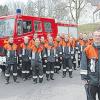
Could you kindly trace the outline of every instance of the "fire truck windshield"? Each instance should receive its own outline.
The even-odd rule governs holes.
[[[15,19],[13,18],[9,18],[11,19],[0,19],[0,38],[8,36],[12,36],[14,29],[14,25]]]

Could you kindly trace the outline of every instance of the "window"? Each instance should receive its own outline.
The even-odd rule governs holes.
[[[30,21],[23,21],[23,33],[31,32],[32,30],[32,22]]]
[[[35,32],[42,32],[42,22],[38,21],[35,21],[34,24],[34,28]]]
[[[18,35],[21,35],[25,33],[33,31],[32,30],[32,21],[26,21],[18,20],[17,24],[18,26],[18,30],[17,28],[18,32]]]
[[[13,18],[9,19],[4,20],[6,19],[3,20],[0,20],[0,37],[11,36],[12,36],[14,29],[14,27],[15,19]]]
[[[18,20],[17,25],[18,25],[17,28],[18,32],[17,30],[18,34],[19,35],[23,34],[22,24],[22,20]]]
[[[46,32],[52,32],[51,23],[50,22],[46,22],[44,23],[45,31]]]

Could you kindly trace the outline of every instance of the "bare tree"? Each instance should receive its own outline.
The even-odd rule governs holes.
[[[35,4],[32,0],[28,0],[28,1],[25,8],[24,14],[28,15],[32,15],[32,16],[36,14],[35,8],[36,10],[35,5]]]
[[[69,16],[68,5],[66,3],[62,2],[58,3],[55,7],[54,10],[55,14],[54,12],[55,19],[56,18],[59,20],[63,20],[67,19],[68,14]],[[63,6],[62,7],[62,5],[63,5]],[[66,18],[65,19],[65,17],[66,17]]]
[[[1,4],[0,6],[0,16],[7,16],[9,13],[9,9],[7,5],[2,6]]]
[[[81,12],[87,3],[87,0],[69,0],[69,5],[71,16],[75,23],[76,21],[77,25],[80,17]]]

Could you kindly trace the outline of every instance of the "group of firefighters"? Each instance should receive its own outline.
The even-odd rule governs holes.
[[[5,70],[6,84],[9,84],[9,82],[11,71],[13,72],[13,76],[14,82],[18,82],[17,79],[18,74],[18,70],[20,67],[21,75],[21,76],[24,82],[26,80],[31,76],[32,76],[34,84],[36,84],[38,81],[39,78],[39,83],[42,83],[43,81],[44,74],[46,74],[46,77],[49,82],[50,78],[52,80],[54,80],[54,73],[58,73],[59,75],[59,70],[63,69],[62,70],[62,77],[65,78],[67,72],[69,73],[69,77],[72,78],[72,75],[73,69],[76,70],[77,65],[79,68],[80,64],[80,60],[83,49],[89,45],[93,44],[93,40],[92,36],[88,36],[88,39],[86,34],[80,34],[78,39],[77,40],[64,34],[60,35],[57,35],[56,38],[53,38],[50,33],[49,35],[48,33],[47,38],[46,40],[44,37],[38,38],[38,34],[36,33],[35,33],[32,40],[28,39],[30,38],[26,36],[24,38],[24,42],[18,45],[15,44],[13,38],[14,37],[9,37],[8,42],[3,46],[5,55],[6,55],[6,65],[5,63],[6,68]],[[77,54],[78,56],[75,55]],[[77,64],[78,62],[78,66]]]

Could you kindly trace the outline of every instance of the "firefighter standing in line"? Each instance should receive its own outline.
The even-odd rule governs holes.
[[[60,36],[58,35],[55,40],[56,50],[55,63],[55,72],[59,74],[59,70],[61,69],[62,63],[62,53],[61,40]]]
[[[52,37],[50,37],[52,36],[48,37],[48,44],[47,42],[45,46],[47,50],[47,64],[46,73],[46,77],[49,82],[50,78],[52,80],[54,80],[54,70],[55,56],[55,45]]]
[[[79,49],[76,49],[78,53],[78,67],[80,67],[80,61],[83,49],[84,49],[84,45],[85,45],[83,38],[83,33],[80,33],[78,42],[77,43],[77,47],[75,47]]]
[[[36,33],[35,32],[32,40],[30,40],[29,45],[30,47],[35,44],[35,39],[39,38],[38,37],[38,34]]]
[[[69,38],[71,45],[71,57],[73,64],[74,70],[76,70],[77,65],[76,64],[76,60],[75,55],[76,51],[75,47],[76,49],[76,43],[74,38],[70,37],[70,40]]]
[[[29,39],[26,35],[26,37],[24,37],[24,44],[23,42],[20,46],[20,52],[19,56],[21,57],[22,61],[22,76],[24,82],[27,78],[28,80],[30,68],[31,52],[29,44]]]
[[[93,43],[93,35],[94,34],[90,33],[88,35],[88,45],[92,45]]]
[[[18,45],[14,44],[13,39],[13,37],[10,37],[7,44],[4,45],[5,52],[6,56],[6,69],[5,74],[6,80],[5,84],[9,84],[10,72],[13,71],[13,78],[14,82],[18,82],[16,81],[17,79],[17,46]]]
[[[63,78],[67,77],[66,76],[66,75],[67,69],[69,73],[69,77],[72,78],[72,68],[73,66],[71,58],[71,45],[67,35],[66,35],[64,40],[62,41],[63,55]]]
[[[42,63],[44,75],[46,72],[47,60],[47,51],[45,47],[46,41],[43,36],[40,38],[41,44],[43,47],[44,48],[42,52]]]
[[[33,74],[33,81],[35,85],[37,83],[38,75],[39,77],[39,83],[42,83],[43,81],[43,69],[42,62],[42,58],[41,54],[43,50],[43,47],[40,43],[40,41],[39,38],[35,39],[35,44],[31,47],[32,51],[32,56],[31,63]]]
[[[96,94],[98,94],[98,99],[100,100],[100,30],[97,31],[93,33],[93,39],[94,41],[92,45],[88,45],[84,50],[82,54],[81,65],[81,70],[80,72],[82,79],[84,82],[87,95],[87,100],[96,100]]]

